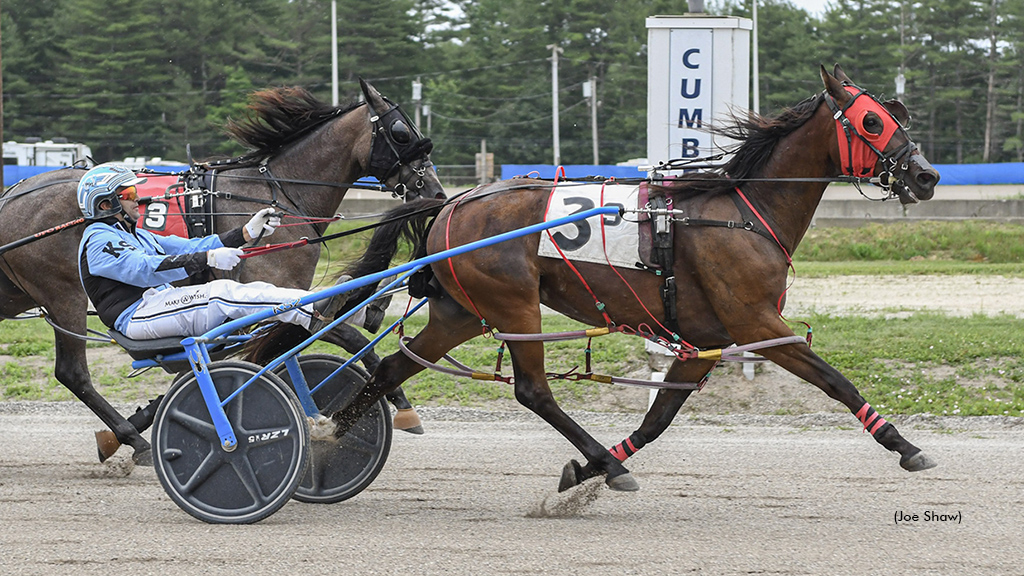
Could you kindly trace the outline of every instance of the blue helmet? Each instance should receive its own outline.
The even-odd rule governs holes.
[[[146,178],[140,178],[131,170],[125,166],[113,164],[104,164],[90,170],[80,179],[77,190],[77,197],[79,206],[84,217],[88,220],[96,220],[117,214],[122,211],[117,192],[119,188],[141,184],[146,182]],[[112,208],[105,210],[100,208],[100,204],[105,200],[109,200]]]

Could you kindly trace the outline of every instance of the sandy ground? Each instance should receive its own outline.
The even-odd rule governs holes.
[[[0,403],[0,435],[5,443],[0,462],[0,574],[15,575],[203,574],[207,575],[320,573],[477,576],[483,574],[781,574],[1020,575],[1024,425],[1009,419],[974,419],[897,421],[906,436],[941,462],[939,468],[911,475],[898,468],[897,459],[856,429],[838,429],[832,416],[788,417],[735,416],[682,421],[628,462],[642,489],[635,493],[612,493],[598,480],[559,496],[554,490],[561,465],[576,454],[567,442],[531,415],[484,412],[425,412],[432,426],[426,436],[397,435],[387,466],[371,487],[351,500],[330,506],[291,502],[263,523],[246,526],[215,526],[201,523],[174,507],[149,468],[124,477],[122,467],[99,465],[89,458],[93,416],[77,403]],[[637,416],[578,415],[579,419],[604,443],[618,442],[633,429]],[[901,514],[918,519],[898,523]]]
[[[939,312],[957,316],[1009,314],[1018,317],[1024,317],[1024,279],[998,276],[846,276],[827,278],[798,278],[788,292],[786,311],[787,316],[812,312],[836,314],[894,314],[919,311]]]
[[[103,465],[95,462],[92,435],[99,421],[80,403],[0,403],[0,573],[16,575],[93,574],[266,574],[338,571],[354,574],[640,574],[781,574],[1022,575],[1019,552],[1024,502],[1024,420],[1017,418],[890,418],[909,439],[941,463],[937,469],[911,475],[856,426],[850,414],[812,387],[770,366],[748,382],[737,370],[719,375],[689,402],[667,433],[627,463],[643,489],[631,494],[609,492],[599,480],[559,496],[554,490],[562,464],[579,455],[563,438],[530,413],[501,406],[485,411],[422,407],[426,436],[397,433],[385,470],[367,490],[351,500],[333,505],[290,503],[267,520],[252,526],[207,526],[179,510],[164,493],[150,468],[133,468],[124,449]],[[1021,279],[936,277],[862,277],[844,280],[802,279],[792,288],[787,312],[896,314],[931,309],[954,314],[1024,314]],[[640,414],[572,414],[606,446],[624,439],[640,422]],[[646,407],[646,389],[618,388],[599,403],[637,411]]]

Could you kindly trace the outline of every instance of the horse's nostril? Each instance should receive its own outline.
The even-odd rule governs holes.
[[[931,171],[922,171],[915,176],[915,180],[920,186],[927,187],[935,184],[938,181],[937,174]]]

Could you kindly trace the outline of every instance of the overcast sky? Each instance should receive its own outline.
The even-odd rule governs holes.
[[[820,17],[824,10],[826,4],[826,0],[789,0],[795,5],[808,11],[812,15]]]

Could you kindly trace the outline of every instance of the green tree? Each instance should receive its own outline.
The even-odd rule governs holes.
[[[926,2],[914,8],[921,43],[923,48],[920,59],[914,65],[925,72],[924,86],[915,86],[915,93],[920,95],[911,100],[912,110],[922,107],[925,111],[922,120],[925,137],[922,142],[925,152],[933,162],[978,162],[982,160],[985,111],[985,89],[987,67],[984,60],[985,14],[984,6],[976,0],[943,0],[943,2]]]
[[[148,3],[139,3],[128,0],[79,0],[68,5],[58,18],[58,26],[76,32],[58,40],[60,49],[68,56],[58,67],[57,91],[64,99],[64,115],[55,124],[62,127],[68,137],[90,145],[98,161],[114,160],[129,155],[165,155],[173,131],[167,120],[167,90],[173,86],[174,66],[167,61],[160,43],[161,25],[158,12]]]
[[[60,100],[51,93],[59,75],[56,65],[64,57],[53,41],[59,29],[56,25],[56,15],[60,10],[62,2],[40,2],[29,0],[7,0],[2,4],[3,32],[4,119],[4,135],[6,140],[20,140],[31,136],[47,138],[61,135],[51,121],[60,114]]]
[[[814,93],[820,91],[822,86],[817,71],[820,63],[830,68],[836,62],[828,60],[819,31],[820,22],[814,18],[805,10],[797,7],[787,0],[763,0],[758,3],[758,49],[759,55],[760,113],[768,115],[775,114]],[[723,10],[729,14],[752,18],[751,2],[728,2]]]

